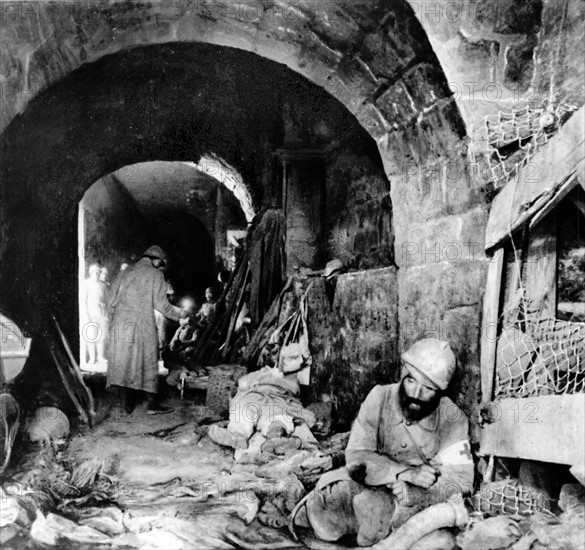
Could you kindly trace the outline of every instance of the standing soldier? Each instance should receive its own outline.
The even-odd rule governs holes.
[[[107,387],[113,386],[117,388],[118,397],[127,412],[132,410],[130,391],[137,390],[146,394],[148,414],[157,414],[171,412],[171,408],[160,405],[157,400],[158,380],[158,340],[154,309],[169,319],[179,321],[182,310],[172,305],[168,300],[166,293],[167,285],[162,271],[166,264],[166,255],[160,247],[152,246],[145,251],[140,260],[120,273],[112,285],[109,302],[109,308],[111,317],[108,373],[107,378]]]

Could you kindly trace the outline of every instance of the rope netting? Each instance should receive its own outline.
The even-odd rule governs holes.
[[[529,487],[522,486],[518,480],[509,479],[483,484],[478,492],[474,494],[472,498],[473,506],[476,511],[491,515],[511,514],[512,515],[531,515],[537,512],[550,512],[551,502],[545,495]]]
[[[491,186],[496,190],[501,188],[511,179],[518,176],[518,172],[521,167],[527,165],[536,152],[552,137],[577,108],[561,104],[553,108],[545,109],[533,109],[528,107],[486,116],[482,125],[471,130],[471,141],[468,151],[468,155],[472,180],[480,187]]]
[[[495,396],[500,398],[585,393],[585,323],[570,322],[548,317],[528,317],[523,320],[519,320],[503,329],[498,341],[497,347]]]

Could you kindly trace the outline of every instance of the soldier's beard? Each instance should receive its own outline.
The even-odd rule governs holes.
[[[399,388],[399,400],[402,411],[405,418],[412,421],[418,421],[432,414],[438,407],[441,397],[441,392],[437,392],[431,399],[427,401],[414,398],[408,396],[405,390],[403,381],[401,382]]]

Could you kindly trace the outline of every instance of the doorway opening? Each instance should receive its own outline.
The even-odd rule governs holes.
[[[114,279],[139,259],[147,248],[154,244],[161,246],[169,257],[165,278],[168,284],[167,291],[170,301],[176,303],[187,300],[195,306],[203,302],[206,288],[218,289],[221,285],[218,277],[233,268],[234,242],[232,235],[245,232],[253,212],[250,198],[237,172],[214,157],[215,163],[212,175],[209,162],[203,172],[196,163],[155,161],[126,166],[99,179],[87,190],[79,204],[78,219],[78,264],[80,329],[79,334],[80,352],[79,361],[82,371],[107,373],[108,337],[108,293]],[[161,347],[172,336],[173,326],[158,327]]]

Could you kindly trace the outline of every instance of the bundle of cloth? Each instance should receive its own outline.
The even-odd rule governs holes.
[[[312,447],[318,444],[311,431],[316,421],[314,413],[304,408],[300,400],[301,387],[298,380],[305,376],[300,371],[290,374],[285,374],[277,367],[264,367],[258,371],[250,373],[240,378],[236,395],[230,401],[229,422],[225,428],[215,425],[210,428],[209,436],[217,443],[234,448],[236,460],[254,454],[265,452],[282,455],[302,447]]]

